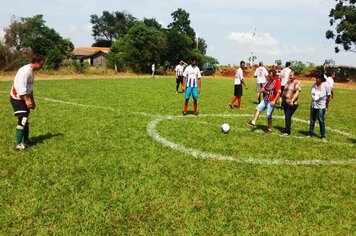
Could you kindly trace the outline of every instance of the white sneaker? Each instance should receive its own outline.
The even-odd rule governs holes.
[[[22,143],[21,143],[15,146],[15,148],[16,150],[21,151],[25,150],[26,148],[26,146]]]

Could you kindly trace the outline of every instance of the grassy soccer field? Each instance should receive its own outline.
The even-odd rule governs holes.
[[[71,234],[96,235],[100,234],[169,235],[277,234],[281,235],[292,234],[350,235],[356,233],[356,148],[356,90],[335,88],[335,96],[326,115],[327,137],[328,142],[324,143],[317,137],[305,138],[308,127],[311,83],[303,82],[300,105],[294,116],[292,127],[292,136],[283,138],[280,134],[284,126],[283,112],[275,109],[272,134],[263,133],[266,123],[265,112],[259,118],[257,128],[252,129],[244,123],[252,117],[256,104],[254,79],[248,80],[249,90],[244,90],[243,102],[244,110],[232,110],[227,106],[233,95],[233,80],[227,79],[203,78],[198,110],[199,116],[182,116],[183,94],[176,94],[174,78],[156,78],[143,78],[52,80],[38,80],[35,84],[35,95],[37,107],[30,115],[30,135],[36,143],[24,152],[16,152],[14,148],[16,119],[13,115],[9,101],[10,81],[0,81],[0,235],[35,234]],[[230,134],[223,134],[220,130],[221,123],[230,123],[231,129]],[[319,126],[317,122],[315,133],[319,134]],[[192,100],[189,107],[192,111]]]

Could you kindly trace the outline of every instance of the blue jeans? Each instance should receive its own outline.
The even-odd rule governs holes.
[[[320,134],[321,138],[325,138],[325,115],[326,109],[316,109],[311,107],[310,116],[310,122],[309,135],[313,135],[314,134],[314,130],[315,124],[316,119],[318,119],[320,127]]]
[[[267,100],[264,99],[257,105],[256,110],[259,110],[257,111],[261,112],[267,109],[267,119],[272,119],[272,115],[274,110],[274,105],[273,108],[270,104],[271,102]]]

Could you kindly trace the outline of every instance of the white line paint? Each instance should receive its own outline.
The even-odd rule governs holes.
[[[321,160],[317,159],[305,160],[291,160],[269,159],[258,159],[253,157],[245,158],[238,158],[211,153],[203,152],[196,149],[191,148],[187,148],[179,144],[174,143],[163,137],[159,133],[156,128],[159,123],[165,120],[181,119],[185,119],[190,117],[174,116],[161,116],[157,117],[148,124],[147,129],[148,134],[155,140],[161,143],[166,146],[178,151],[192,156],[196,158],[224,160],[225,161],[233,161],[239,163],[257,164],[274,165],[291,165],[295,166],[312,165],[349,165],[356,164],[356,159],[350,159],[344,160],[340,159],[332,160]],[[218,114],[216,115],[200,115],[203,117],[222,117],[245,116],[251,117],[251,114],[238,114],[232,115],[224,114],[220,115]],[[352,136],[349,133],[348,136]],[[303,121],[304,123],[308,121]]]

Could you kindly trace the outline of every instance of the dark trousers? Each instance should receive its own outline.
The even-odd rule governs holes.
[[[178,93],[179,85],[182,84],[183,84],[183,76],[178,76],[178,78],[176,80],[176,90]]]
[[[285,133],[291,134],[291,131],[292,117],[295,111],[297,110],[298,106],[297,104],[293,105],[284,105],[285,122]]]

